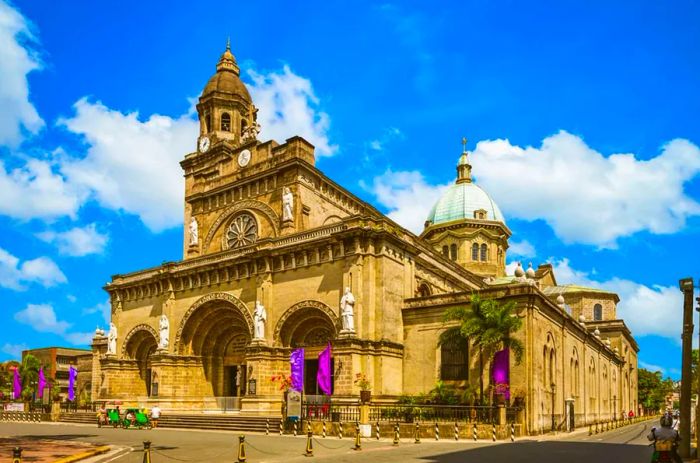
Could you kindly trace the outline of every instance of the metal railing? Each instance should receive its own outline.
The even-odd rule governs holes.
[[[333,404],[329,402],[325,403],[305,403],[302,404],[302,420],[321,420],[337,422],[354,422],[360,420],[360,405]]]
[[[499,407],[489,406],[457,406],[435,405],[413,405],[388,404],[384,405],[370,405],[370,421],[409,422],[421,421],[434,422],[464,422],[497,423],[499,415]],[[518,408],[506,407],[506,422],[516,422]]]

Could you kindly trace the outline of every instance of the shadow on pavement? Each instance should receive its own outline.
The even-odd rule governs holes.
[[[94,434],[46,434],[44,435],[18,435],[12,436],[13,439],[30,440],[73,440],[85,438],[98,437]]]
[[[537,463],[551,462],[576,463],[639,463],[651,461],[652,448],[644,445],[630,445],[626,444],[579,442],[519,442],[517,443],[483,447],[438,455],[422,457],[422,459],[429,462],[444,463],[462,463],[468,461],[480,462]]]

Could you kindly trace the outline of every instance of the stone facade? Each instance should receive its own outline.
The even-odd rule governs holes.
[[[504,223],[476,211],[473,216],[445,224],[430,223],[420,237],[410,233],[327,177],[315,167],[314,146],[297,136],[282,143],[257,141],[256,110],[239,76],[235,59],[227,48],[198,103],[201,130],[196,152],[187,154],[181,164],[185,177],[184,232],[183,260],[124,275],[115,275],[105,288],[110,296],[113,322],[118,333],[115,353],[107,354],[107,335],[99,332],[93,343],[93,395],[102,399],[160,403],[164,409],[215,409],[220,397],[238,397],[241,413],[279,415],[282,393],[272,377],[289,374],[289,355],[294,348],[305,347],[308,394],[317,394],[314,373],[319,352],[332,343],[333,400],[357,400],[360,390],[354,381],[358,372],[368,376],[374,397],[391,400],[404,393],[426,392],[434,387],[442,369],[437,337],[446,327],[441,318],[446,307],[468,304],[473,293],[504,300],[515,300],[525,321],[523,331],[515,333],[526,345],[525,361],[511,367],[512,389],[520,391],[528,432],[543,430],[554,414],[563,419],[566,399],[573,399],[578,422],[589,422],[636,405],[636,344],[621,320],[615,320],[615,296],[571,291],[566,300],[584,315],[597,300],[604,306],[599,333],[556,302],[557,295],[546,288],[557,286],[550,266],[541,266],[532,278],[505,276],[505,254],[511,232]],[[355,332],[341,332],[340,301],[345,287],[354,295]],[[489,376],[472,351],[467,356],[468,378],[454,383],[461,387],[478,382],[480,373],[488,386]],[[264,306],[267,316],[262,339],[254,339],[253,312],[257,302]],[[487,258],[476,263],[467,256],[476,242],[488,245]],[[168,347],[160,347],[159,321],[164,314],[170,324]],[[460,173],[471,175],[465,154]],[[459,252],[454,256],[448,250],[453,243]]]

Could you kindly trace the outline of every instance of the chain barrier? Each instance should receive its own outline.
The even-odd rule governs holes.
[[[315,437],[312,437],[315,443],[319,445],[324,448],[331,450],[335,450],[343,448],[345,448],[347,444],[344,443],[338,446],[329,446],[324,443],[325,442]],[[327,442],[331,442],[329,441],[324,441]]]

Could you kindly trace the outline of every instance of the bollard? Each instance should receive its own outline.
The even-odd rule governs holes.
[[[595,422],[594,433],[594,434],[598,434],[599,431],[598,426],[598,422]]]
[[[311,432],[311,426],[310,421],[307,421],[307,433],[310,432]]]
[[[149,441],[144,441],[143,444],[143,458],[142,463],[151,463],[151,448],[150,450],[151,442]]]
[[[375,426],[375,430],[376,440],[380,440],[380,426],[378,421],[377,421]]]
[[[420,443],[420,427],[419,423],[416,423],[415,428],[415,442],[413,442],[417,444]]]
[[[339,439],[342,439],[343,437],[343,425],[342,421],[339,421],[339,428],[338,435]]]
[[[492,425],[492,441],[495,442],[496,440],[496,427],[494,422]]]
[[[591,436],[593,435],[593,427],[590,423],[589,426],[588,435]]]
[[[325,420],[323,420],[322,425],[322,437],[325,438],[326,438],[326,424]]]
[[[283,434],[283,422],[281,419],[279,422],[279,435],[282,436]]]
[[[455,441],[458,441],[459,439],[459,431],[458,422],[455,422],[454,425],[454,437]]]
[[[361,442],[360,429],[359,422],[356,421],[356,425],[355,429],[356,431],[355,440],[355,444],[353,448],[353,450],[357,451],[362,450],[361,446]]]
[[[393,444],[394,446],[398,446],[399,445],[400,437],[399,431],[400,429],[398,422],[394,427],[394,435]]]
[[[512,422],[510,427],[511,435],[511,442],[514,442],[515,440],[515,428],[513,423]]]
[[[435,424],[435,440],[438,441],[439,441],[440,436],[439,435],[439,427],[437,421]]]
[[[297,435],[297,421],[294,421],[293,424],[293,436],[296,437]]]
[[[13,450],[13,458],[12,462],[15,463],[22,463],[22,453],[23,449],[20,447],[15,447]]]
[[[314,457],[313,453],[312,436],[313,436],[311,431],[307,431],[307,439],[306,448],[304,456],[307,457]]]
[[[245,436],[240,434],[239,438],[239,442],[237,459],[237,463],[244,463],[246,462],[245,441]]]
[[[266,419],[266,429],[265,434],[268,435],[269,435],[269,431],[270,425],[269,419],[270,418]]]
[[[477,441],[477,427],[475,422],[473,425],[473,440],[476,441]]]

